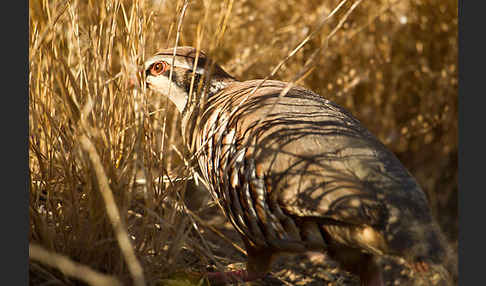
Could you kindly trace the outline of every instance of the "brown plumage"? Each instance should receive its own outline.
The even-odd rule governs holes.
[[[233,274],[244,281],[261,277],[270,269],[273,258],[282,253],[295,253],[313,250],[326,252],[345,269],[359,276],[362,285],[383,285],[381,272],[374,258],[381,255],[391,255],[404,258],[418,270],[428,270],[429,266],[441,264],[446,256],[442,235],[432,218],[425,195],[416,181],[395,156],[349,113],[337,105],[306,89],[280,81],[268,80],[237,81],[204,55],[189,47],[179,47],[173,59],[173,49],[166,49],[145,62],[146,82],[148,87],[170,97],[182,114],[182,134],[187,147],[197,158],[201,172],[213,196],[244,241],[248,255],[247,272]],[[209,274],[213,281],[231,280],[230,275]]]

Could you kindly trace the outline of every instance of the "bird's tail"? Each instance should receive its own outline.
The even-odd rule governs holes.
[[[420,224],[416,227],[410,227],[402,233],[396,233],[395,238],[389,241],[392,251],[400,253],[411,266],[415,270],[424,274],[437,280],[438,285],[457,285],[457,278],[458,274],[457,267],[457,252],[454,247],[449,244],[437,224],[431,221],[429,224]]]

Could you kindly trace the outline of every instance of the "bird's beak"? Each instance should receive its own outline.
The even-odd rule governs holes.
[[[145,79],[143,71],[144,71],[143,66],[130,65],[128,70],[129,70],[128,84],[128,88],[132,89],[135,88],[140,88],[142,83],[146,80]]]

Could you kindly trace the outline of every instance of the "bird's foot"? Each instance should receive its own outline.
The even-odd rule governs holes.
[[[266,275],[264,274],[249,273],[247,270],[233,270],[235,271],[217,272],[208,272],[204,274],[200,273],[193,272],[192,271],[190,275],[194,277],[205,278],[207,279],[210,285],[222,285],[231,284],[239,282],[250,282],[257,279],[261,278]]]
[[[249,282],[263,277],[264,274],[251,273],[246,270],[233,270],[235,271],[221,272],[210,272],[206,274],[211,284],[219,285],[223,284],[241,282]]]

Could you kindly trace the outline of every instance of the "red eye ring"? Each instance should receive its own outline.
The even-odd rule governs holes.
[[[160,61],[161,62],[154,63],[150,68],[150,73],[155,76],[159,75],[167,70],[168,65],[166,62]]]

